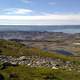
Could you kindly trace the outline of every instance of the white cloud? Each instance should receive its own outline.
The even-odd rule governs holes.
[[[52,5],[56,5],[56,2],[50,2],[47,4]]]
[[[48,14],[50,15],[38,16],[3,16],[5,15],[1,16],[0,17],[0,24],[4,24],[2,23],[7,24],[18,24],[31,25],[71,25],[69,24],[74,25],[79,25],[80,23],[80,14],[62,14],[64,15],[59,14],[61,15],[57,14],[59,15],[53,14]]]
[[[17,19],[26,20],[80,20],[80,14],[76,15],[77,14],[71,14],[73,15],[69,14],[71,15],[67,14],[69,15],[65,14],[61,15],[63,14],[58,15],[60,14],[55,15],[57,14],[47,14],[49,15],[46,15],[42,16],[44,15],[40,16],[8,16],[4,15],[0,16],[0,19],[9,19],[16,20],[14,19],[19,20]]]
[[[9,9],[5,9],[2,11],[6,14],[23,14],[21,15],[25,14],[30,13],[33,11],[29,9],[19,8],[11,8]]]
[[[33,1],[29,0],[21,0],[22,2],[27,3],[31,3]]]

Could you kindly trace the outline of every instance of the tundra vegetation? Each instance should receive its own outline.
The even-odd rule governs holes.
[[[31,47],[29,47],[20,43],[14,41],[4,40],[0,40],[0,80],[80,80],[80,61],[78,57],[78,59],[75,57],[71,55],[72,56],[61,55],[63,54],[58,54],[55,52],[52,53],[47,51],[42,50],[37,48]],[[23,63],[20,63],[21,62]]]

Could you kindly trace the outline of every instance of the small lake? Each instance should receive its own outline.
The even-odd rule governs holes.
[[[65,50],[50,50],[51,52],[55,52],[59,54],[63,54],[64,55],[69,56],[73,55],[73,53],[69,51]],[[42,49],[45,51],[50,51],[46,48]]]
[[[72,54],[74,53],[64,50],[54,50],[54,52],[61,54],[68,56],[74,55]]]

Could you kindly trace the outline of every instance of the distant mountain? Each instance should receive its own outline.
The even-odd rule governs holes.
[[[59,37],[63,38],[62,37],[66,38],[70,36],[71,36],[71,34],[60,32],[46,32],[32,31],[1,31],[0,34],[0,39],[15,39],[28,40],[52,40],[54,38]]]

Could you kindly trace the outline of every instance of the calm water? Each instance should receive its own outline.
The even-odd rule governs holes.
[[[72,52],[67,51],[63,50],[54,50],[55,52],[65,55],[70,56],[68,55],[73,55]]]
[[[58,54],[62,54],[68,56],[73,55],[73,53],[69,51],[65,50],[51,50],[51,52],[57,52]],[[46,48],[45,48],[42,50],[48,51],[50,51]]]
[[[59,32],[72,33],[80,33],[80,25],[73,25],[69,26],[71,25],[61,26],[31,26],[17,25],[14,26],[10,25],[6,25],[4,26],[0,25],[0,31],[42,31],[55,32]]]

